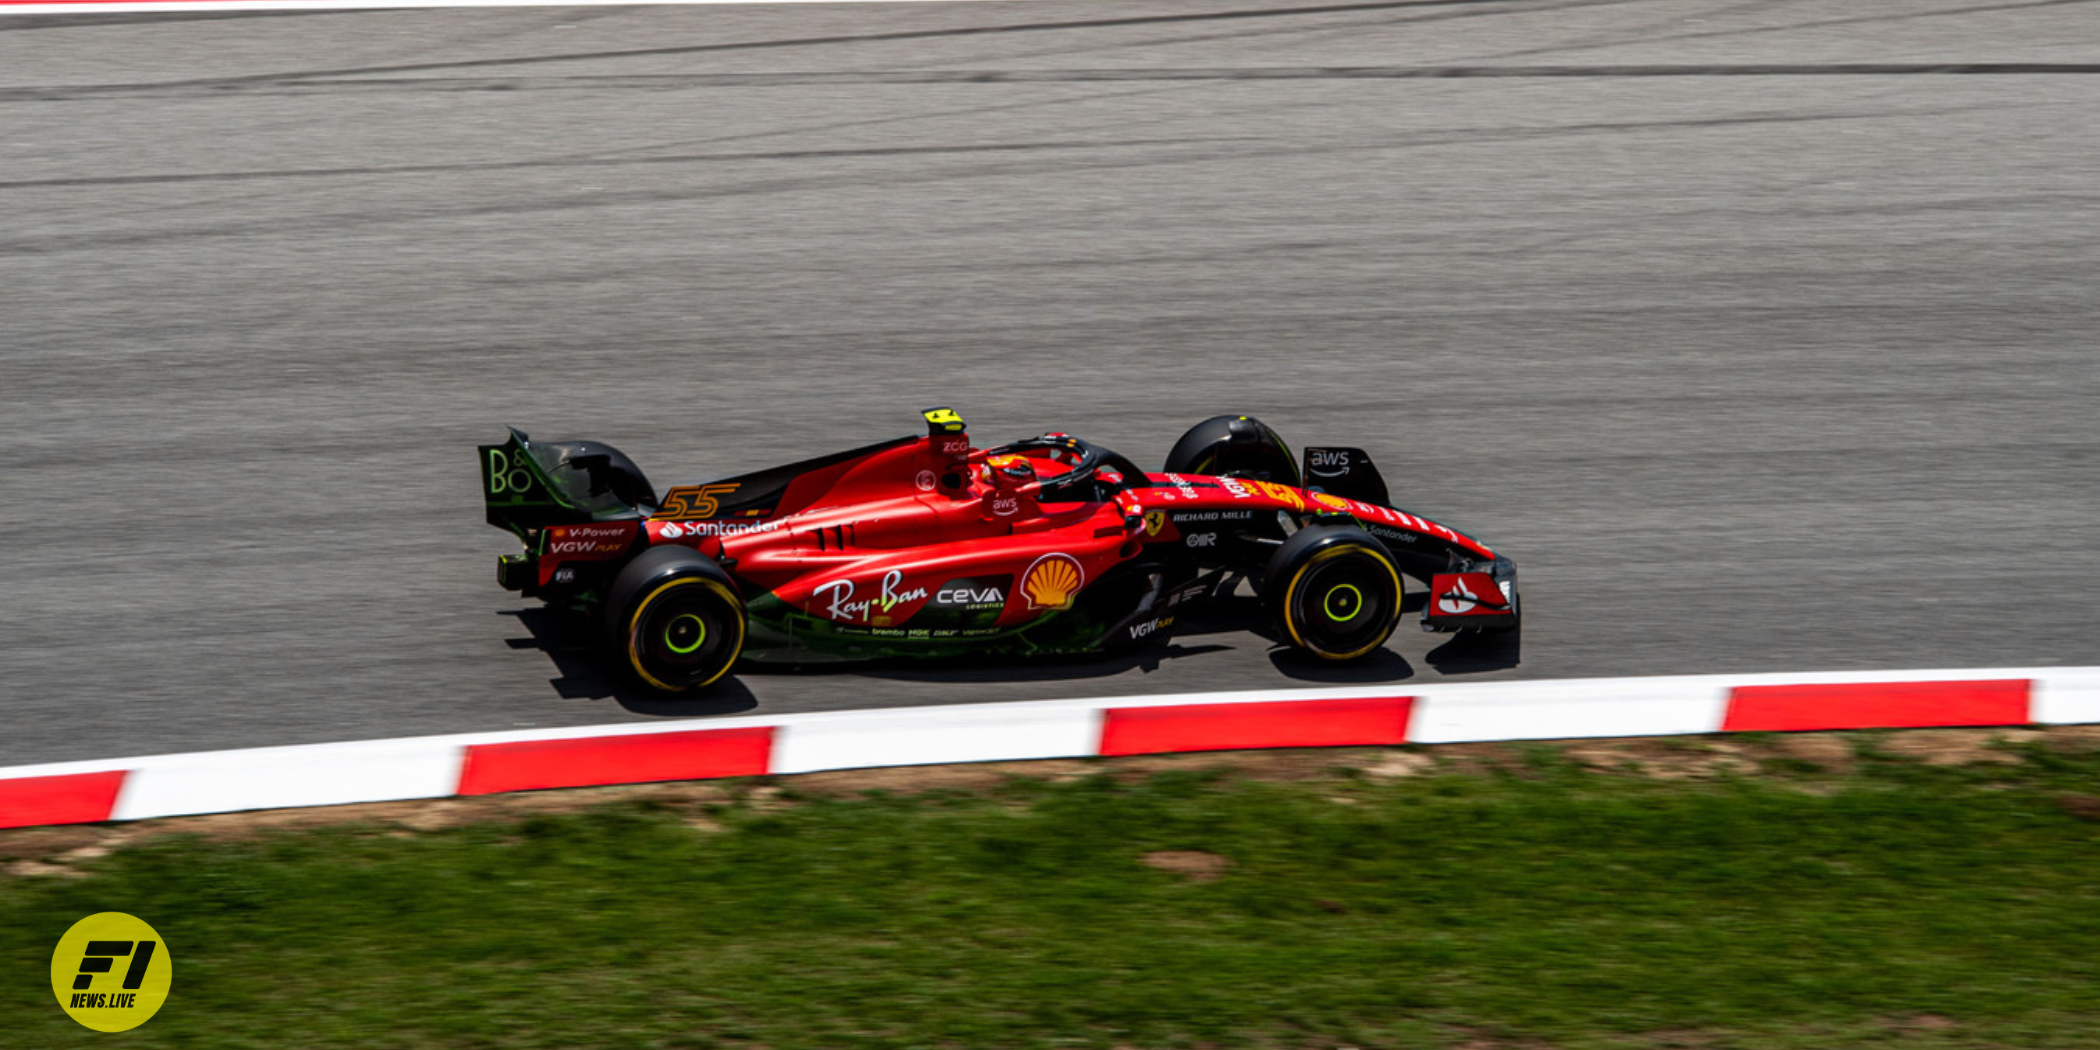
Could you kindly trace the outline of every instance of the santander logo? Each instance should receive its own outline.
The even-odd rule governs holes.
[[[1438,596],[1438,612],[1446,614],[1462,614],[1471,612],[1478,605],[1478,597],[1469,590],[1462,577],[1455,580],[1451,589]]]

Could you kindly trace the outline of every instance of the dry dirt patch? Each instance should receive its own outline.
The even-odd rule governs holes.
[[[2021,764],[2022,756],[2004,746],[2031,743],[2044,737],[2043,731],[2030,729],[1987,728],[1983,729],[1948,729],[1891,736],[1882,744],[1882,751],[1891,756],[1919,761],[1931,766],[1956,766],[1982,763],[1995,764]]]
[[[1155,851],[1144,854],[1140,859],[1146,866],[1187,876],[1192,881],[1203,882],[1216,880],[1231,867],[1231,861],[1224,856],[1196,850],[1176,850],[1172,851]]]

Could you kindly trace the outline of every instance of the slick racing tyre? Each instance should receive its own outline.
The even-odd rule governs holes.
[[[1301,484],[1298,465],[1289,448],[1272,429],[1250,416],[1225,415],[1211,418],[1189,429],[1173,447],[1168,456],[1164,468],[1167,473],[1216,475],[1233,474],[1297,487]]]
[[[1270,557],[1260,597],[1281,639],[1296,650],[1324,660],[1345,661],[1360,658],[1378,649],[1391,635],[1400,617],[1402,593],[1399,574],[1388,551],[1378,540],[1354,526],[1316,525],[1297,531]]]
[[[627,672],[644,685],[664,692],[681,693],[701,689],[722,677],[736,661],[744,645],[746,626],[743,604],[730,577],[712,559],[683,547],[658,547],[645,552],[621,570],[609,590],[605,613],[609,647]]]

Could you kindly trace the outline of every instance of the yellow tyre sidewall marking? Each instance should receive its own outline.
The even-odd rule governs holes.
[[[683,685],[665,683],[649,673],[642,658],[643,637],[640,630],[643,617],[658,597],[675,587],[700,584],[714,591],[734,608],[739,608],[741,604],[729,589],[716,580],[698,576],[685,576],[672,579],[656,587],[636,605],[627,630],[629,664],[643,680],[656,688],[669,692],[676,692],[704,687],[717,680],[733,666],[745,641],[745,627],[742,616],[731,616],[735,634],[730,657],[716,674],[704,681]]]
[[[1285,627],[1298,647],[1326,659],[1338,661],[1353,659],[1368,653],[1383,644],[1392,632],[1387,630],[1365,646],[1347,653],[1328,653],[1307,643],[1300,633],[1295,618],[1289,613],[1297,607],[1300,586],[1308,573],[1322,562],[1353,552],[1359,552],[1377,561],[1387,572],[1393,583],[1392,593],[1397,597],[1402,592],[1397,571],[1389,561],[1373,549],[1350,543],[1322,550],[1306,561],[1294,575],[1285,592]]]
[[[172,954],[164,939],[147,923],[124,912],[101,912],[79,920],[60,938],[51,962],[51,986],[61,1008],[76,1021],[95,1031],[116,1032],[134,1029],[148,1020],[163,1006],[172,985]],[[102,953],[96,960],[109,960],[107,971],[82,973],[90,945],[105,949],[114,942],[123,944],[127,954]],[[148,951],[146,944],[152,944],[144,972],[136,988],[124,988],[135,959]],[[87,988],[75,988],[82,976],[88,977]]]

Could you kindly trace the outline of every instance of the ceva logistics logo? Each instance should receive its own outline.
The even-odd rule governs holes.
[[[163,1006],[172,984],[172,957],[164,940],[145,921],[121,912],[100,912],[75,923],[58,942],[51,963],[52,988],[62,1010],[89,1029],[108,1032],[127,1031],[145,1023]]]

